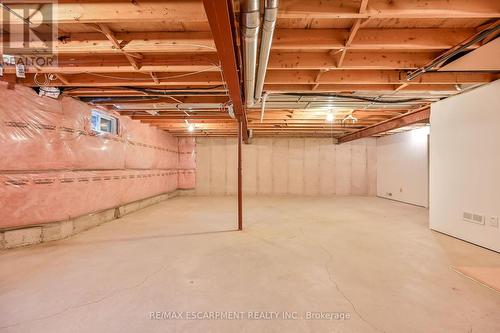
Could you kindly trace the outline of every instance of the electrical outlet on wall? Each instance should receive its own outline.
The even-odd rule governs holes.
[[[499,221],[498,217],[492,216],[490,216],[489,219],[489,226],[498,228],[499,226]]]

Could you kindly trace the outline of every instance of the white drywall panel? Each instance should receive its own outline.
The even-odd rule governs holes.
[[[496,81],[471,91],[431,104],[430,158],[430,228],[496,251],[500,251],[500,228],[492,223],[492,219],[500,217],[500,79]],[[474,213],[485,218],[484,224],[468,222],[463,219],[463,212]]]
[[[428,207],[428,127],[422,128],[383,137],[377,139],[377,183],[378,196],[392,199],[425,207]]]

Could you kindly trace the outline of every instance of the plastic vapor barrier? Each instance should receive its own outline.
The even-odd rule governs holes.
[[[39,96],[30,88],[16,85],[14,90],[7,89],[7,85],[2,83],[0,87],[0,193],[0,228],[55,222],[110,208],[177,189],[189,189],[195,187],[195,142],[192,138],[178,139],[165,132],[126,117],[111,113],[118,120],[117,135],[92,131],[91,126],[91,106],[69,97],[63,97],[58,100]]]

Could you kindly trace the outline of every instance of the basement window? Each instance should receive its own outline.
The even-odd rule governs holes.
[[[118,120],[117,118],[98,110],[91,110],[91,129],[98,133],[103,133],[117,135],[118,133]]]

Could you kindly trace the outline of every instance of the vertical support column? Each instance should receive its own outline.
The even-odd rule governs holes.
[[[238,123],[238,158],[238,195],[238,230],[242,230],[243,226],[242,201],[242,140],[243,124],[241,120]]]

